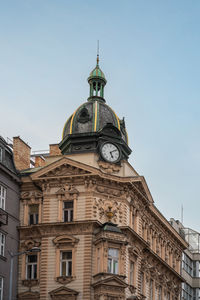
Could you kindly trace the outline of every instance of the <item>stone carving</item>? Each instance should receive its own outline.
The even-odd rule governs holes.
[[[122,192],[119,190],[114,189],[102,186],[97,185],[96,187],[96,191],[100,192],[101,193],[107,194],[118,197],[121,196]]]
[[[60,188],[59,188],[57,192],[55,193],[62,198],[64,197],[65,198],[71,200],[76,199],[79,193],[79,191],[72,185],[64,185]]]
[[[67,284],[74,280],[75,279],[71,276],[60,276],[56,278],[56,281],[62,284]]]
[[[22,192],[21,194],[21,198],[22,200],[26,199],[37,198],[42,198],[43,195],[42,192],[35,190],[37,191],[30,191]]]
[[[111,174],[112,173],[118,173],[120,170],[121,166],[119,165],[109,163],[102,161],[101,162],[99,159],[98,164],[100,168],[101,169],[107,173]]]
[[[68,176],[75,175],[90,174],[90,172],[76,167],[72,166],[68,164],[64,164],[64,165],[58,167],[46,173],[41,175],[40,177],[44,178],[48,178],[60,176]]]
[[[112,212],[112,221],[116,223],[122,223],[123,214],[122,203],[112,199],[107,200],[96,198],[94,202],[93,209],[93,216],[101,220],[106,216],[108,211]]]

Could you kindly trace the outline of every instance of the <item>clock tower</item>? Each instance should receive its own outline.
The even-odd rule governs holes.
[[[127,160],[131,152],[131,150],[128,145],[128,136],[126,130],[124,118],[121,120],[115,113],[112,108],[107,105],[104,96],[104,88],[107,82],[104,74],[99,66],[99,56],[97,56],[97,63],[95,68],[91,72],[88,78],[88,82],[90,87],[89,96],[86,102],[79,106],[75,112],[70,117],[65,124],[63,131],[63,135],[62,140],[59,146],[62,153],[65,155],[77,153],[94,152],[99,155],[99,160],[106,161],[106,162],[119,164],[123,160]]]

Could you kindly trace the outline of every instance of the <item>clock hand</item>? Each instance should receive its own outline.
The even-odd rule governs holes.
[[[110,154],[113,159],[113,157],[112,152],[114,151],[110,151]]]
[[[109,152],[111,153],[119,150],[116,149],[111,151]]]

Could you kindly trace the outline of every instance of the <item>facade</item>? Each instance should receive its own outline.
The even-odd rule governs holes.
[[[178,300],[180,294],[182,278],[180,274],[181,255],[187,244],[157,209],[152,198],[144,177],[139,175],[128,162],[128,158],[131,153],[128,143],[128,139],[124,119],[120,120],[113,110],[107,105],[104,97],[105,77],[99,66],[98,58],[97,65],[88,78],[90,89],[88,101],[81,105],[69,118],[64,126],[63,137],[59,145],[50,145],[49,156],[36,156],[34,168],[29,168],[30,160],[30,148],[19,138],[15,138],[15,144],[14,151],[16,163],[20,171],[22,183],[20,205],[20,251],[25,251],[34,247],[40,247],[41,253],[28,253],[19,257],[18,299],[62,300],[66,299],[75,300],[123,300],[127,299],[170,300]]]
[[[13,160],[13,155],[12,150],[6,142],[1,136],[0,139],[0,300],[8,299],[9,284],[10,274],[9,272],[10,268],[10,256],[9,252],[17,253],[18,249],[18,235],[17,226],[19,226],[19,203],[20,189],[19,191],[20,181]],[[13,298],[11,299],[16,299],[17,291],[17,259],[15,259],[13,271],[15,275],[13,279],[12,292]]]
[[[200,298],[200,233],[197,232],[189,228],[185,228],[181,223],[180,221],[172,219],[170,219],[170,222],[175,229],[184,237],[188,244],[188,248],[184,250],[182,258],[182,275],[185,281],[182,285],[182,292],[181,299],[184,300],[199,300]]]

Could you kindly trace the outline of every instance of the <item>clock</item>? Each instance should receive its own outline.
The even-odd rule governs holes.
[[[100,152],[101,150],[101,154],[103,158],[103,159],[109,162],[114,163],[118,161],[120,157],[120,152],[118,148],[115,144],[108,142],[104,143],[101,147]]]

